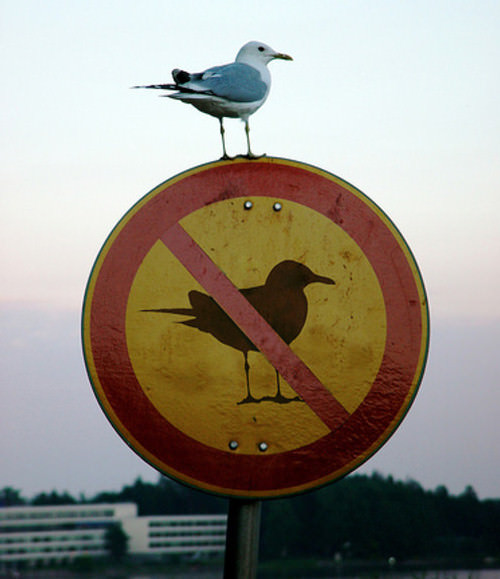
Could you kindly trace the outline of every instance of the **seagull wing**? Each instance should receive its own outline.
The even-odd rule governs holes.
[[[258,70],[248,65],[241,63],[234,63],[226,65],[209,68],[203,73],[193,74],[188,82],[177,85],[179,90],[187,89],[190,91],[210,94],[236,102],[253,102],[261,100],[265,97],[269,87],[262,79]]]

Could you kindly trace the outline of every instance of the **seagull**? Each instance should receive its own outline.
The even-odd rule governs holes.
[[[270,325],[286,344],[290,344],[301,332],[306,321],[308,306],[307,298],[304,293],[304,288],[311,283],[336,284],[331,278],[315,274],[305,265],[292,260],[284,260],[273,267],[267,277],[264,285],[240,290],[241,293]],[[280,387],[279,374],[276,370],[277,391],[275,396],[266,396],[257,400],[251,393],[249,375],[248,351],[257,351],[257,348],[215,301],[211,296],[193,289],[188,295],[191,308],[176,308],[144,309],[140,311],[183,315],[191,318],[180,323],[210,334],[220,342],[242,352],[244,357],[244,367],[246,378],[246,398],[237,403],[261,402],[265,400],[281,403],[302,400],[298,396],[291,398],[283,397]]]
[[[249,117],[263,105],[270,91],[271,79],[267,64],[275,59],[293,60],[291,56],[276,51],[262,42],[252,41],[245,44],[239,51],[234,63],[212,67],[200,73],[191,73],[178,69],[172,70],[173,84],[157,84],[131,87],[138,88],[172,90],[177,91],[172,94],[162,95],[192,105],[202,112],[219,119],[223,153],[222,159],[228,159],[225,142],[224,117],[239,118],[244,121],[247,145],[247,157],[252,158],[256,157],[251,150],[249,132]]]

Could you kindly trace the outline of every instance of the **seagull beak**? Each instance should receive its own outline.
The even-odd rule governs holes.
[[[275,53],[273,56],[274,59],[279,59],[292,61],[293,59],[292,57],[286,54],[282,53]]]

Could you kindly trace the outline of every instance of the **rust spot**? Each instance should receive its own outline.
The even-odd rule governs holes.
[[[336,223],[341,224],[343,223],[342,215],[343,205],[343,197],[342,193],[339,193],[336,198],[334,203],[331,208],[327,211],[327,215],[330,219]]]

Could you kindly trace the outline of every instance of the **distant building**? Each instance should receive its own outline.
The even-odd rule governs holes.
[[[25,564],[39,564],[68,563],[81,556],[99,557],[107,554],[105,547],[105,533],[110,524],[119,523],[129,538],[128,551],[130,555],[135,556],[160,558],[165,555],[199,555],[224,552],[227,517],[223,515],[151,516],[139,518],[135,503],[117,503],[113,504],[85,504],[77,505],[0,507],[0,569]]]

